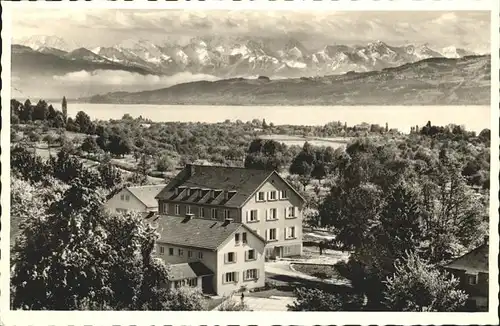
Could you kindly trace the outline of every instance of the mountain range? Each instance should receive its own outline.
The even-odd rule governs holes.
[[[470,56],[462,58],[431,58],[393,68],[385,68],[380,71],[364,72],[349,72],[344,74],[319,77],[304,77],[273,80],[263,76],[254,79],[234,78],[215,81],[200,81],[180,84],[157,90],[137,92],[117,92],[94,96],[81,100],[93,103],[151,104],[229,105],[465,105],[486,105],[490,102],[491,56]]]
[[[451,46],[440,49],[432,49],[428,44],[418,45],[391,46],[381,41],[377,41],[363,45],[344,45],[340,44],[328,45],[311,50],[295,39],[237,38],[193,38],[186,44],[181,45],[174,42],[155,43],[147,40],[128,40],[111,47],[100,47],[89,49],[70,44],[57,37],[39,36],[22,40],[13,46],[13,71],[22,74],[28,69],[31,74],[56,75],[82,70],[89,71],[100,69],[122,70],[144,74],[171,76],[181,72],[189,72],[193,74],[207,74],[222,78],[244,77],[263,75],[283,78],[340,74],[351,71],[364,72],[384,69],[418,61],[423,59],[440,57],[457,58],[474,55],[471,51]]]

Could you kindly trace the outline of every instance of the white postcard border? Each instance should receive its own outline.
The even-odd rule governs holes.
[[[2,214],[1,246],[2,252],[0,269],[1,275],[0,319],[6,325],[99,325],[103,324],[124,325],[147,325],[166,324],[187,325],[196,324],[241,325],[256,325],[363,324],[498,324],[498,317],[496,313],[498,306],[498,213],[499,203],[498,199],[499,183],[498,176],[499,166],[499,110],[496,103],[499,103],[499,2],[487,0],[462,1],[458,0],[390,1],[297,1],[293,2],[280,0],[271,2],[267,1],[191,1],[187,2],[147,1],[119,2],[115,1],[69,2],[3,2],[2,23],[2,108],[1,144],[3,149],[1,157],[1,172],[2,190],[1,194]],[[9,260],[10,195],[10,157],[8,151],[10,144],[10,89],[9,85],[10,75],[11,16],[13,9],[22,9],[27,7],[45,9],[77,8],[81,10],[93,8],[150,9],[167,9],[210,10],[214,9],[291,10],[317,10],[362,11],[376,10],[393,11],[427,10],[430,8],[434,11],[457,10],[491,10],[491,63],[492,67],[491,104],[491,132],[492,136],[491,151],[490,234],[490,272],[489,281],[490,288],[489,313],[422,313],[384,312],[293,312],[286,313],[260,312],[167,312],[38,312],[9,311]]]

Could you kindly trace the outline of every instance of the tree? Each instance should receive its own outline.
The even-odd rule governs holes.
[[[440,312],[449,312],[458,311],[464,306],[468,296],[462,291],[457,289],[459,284],[459,280],[449,276],[446,272],[442,273],[436,268],[414,253],[410,253],[402,260],[398,260],[395,267],[396,272],[386,280],[387,287],[385,294],[385,303],[388,308],[395,311],[417,311]]]
[[[138,215],[130,212],[127,216],[110,214],[102,207],[103,197],[93,189],[87,187],[81,180],[75,179],[69,189],[65,191],[61,199],[50,204],[46,211],[20,211],[20,235],[13,250],[11,283],[13,287],[12,309],[76,310],[84,309],[139,310],[163,310],[167,303],[167,291],[161,287],[168,279],[168,270],[161,260],[153,258],[152,254],[157,236],[155,230]]]
[[[84,151],[90,153],[94,153],[98,151],[99,147],[96,141],[95,137],[89,136],[87,137],[86,137],[82,143],[81,148]]]
[[[61,108],[62,106],[62,114],[64,123],[66,123],[68,117],[67,114],[67,101],[65,97],[66,96],[63,96],[62,103]]]
[[[81,111],[79,111],[76,116],[75,119],[75,124],[78,126],[79,132],[84,133],[90,133],[94,127],[92,122],[90,118],[85,112]]]
[[[115,188],[122,183],[122,174],[116,167],[112,165],[110,161],[106,161],[99,164],[98,169],[99,174],[103,184],[102,185],[104,188],[110,190]]]
[[[293,304],[287,306],[289,311],[352,311],[361,310],[362,304],[361,296],[352,294],[329,293],[317,288],[297,288],[295,291],[296,298]]]
[[[156,169],[161,172],[169,171],[173,170],[175,166],[173,161],[172,160],[168,155],[165,154],[157,158],[156,163]]]
[[[170,290],[167,295],[167,302],[166,310],[177,311],[200,311],[207,310],[207,307],[205,299],[200,289],[184,286],[186,287],[182,287]]]
[[[27,99],[22,107],[20,111],[20,115],[19,116],[21,121],[25,122],[29,122],[33,120],[33,107],[29,99]]]

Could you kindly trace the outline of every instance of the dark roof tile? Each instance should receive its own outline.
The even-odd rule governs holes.
[[[488,273],[489,248],[488,244],[483,244],[483,245],[460,257],[445,265],[444,267],[453,269],[462,270],[473,270],[477,272],[481,272]]]
[[[207,266],[200,262],[193,262],[189,263],[184,263],[168,265],[170,269],[168,279],[171,281],[181,280],[191,278],[196,278],[200,276],[206,276],[215,274]]]
[[[244,226],[240,223],[219,221],[206,219],[181,217],[177,216],[157,215],[149,219],[152,223],[157,225],[157,230],[161,236],[158,242],[181,246],[206,249],[209,250],[215,250],[228,239],[231,235]]]
[[[214,166],[188,165],[185,169],[178,174],[157,196],[158,199],[180,201],[194,203],[201,203],[213,205],[218,205],[230,207],[240,207],[274,171],[256,170],[236,167]],[[233,191],[229,198],[225,199],[224,192],[216,194],[216,198],[211,198],[210,195],[203,192],[201,197],[193,195],[187,196],[185,190],[178,194],[174,190],[179,187],[183,187],[227,191]]]

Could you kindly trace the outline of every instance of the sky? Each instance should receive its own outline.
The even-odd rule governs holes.
[[[437,49],[453,45],[480,53],[489,52],[490,36],[490,13],[478,11],[434,12],[397,11],[385,12],[284,11],[212,11],[103,9],[83,10],[70,9],[58,10],[50,9],[24,10],[13,15],[13,26],[12,31],[14,43],[35,35],[58,36],[73,46],[92,48],[99,46],[111,46],[127,40],[145,39],[155,42],[171,41],[183,43],[194,37],[216,36],[245,37],[292,37],[312,47],[328,44],[364,44],[378,40],[394,45],[427,43]]]

